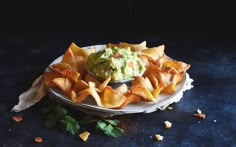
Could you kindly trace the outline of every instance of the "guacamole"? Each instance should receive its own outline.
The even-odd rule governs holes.
[[[122,48],[114,47],[110,47],[112,48],[107,48],[105,49],[89,55],[86,64],[86,69],[97,77],[104,80],[105,79],[110,76],[112,81],[124,80],[131,79],[135,76],[141,76],[145,70],[145,66],[135,52]]]

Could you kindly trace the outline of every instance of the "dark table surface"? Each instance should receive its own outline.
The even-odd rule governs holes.
[[[0,146],[6,147],[19,146],[129,146],[127,147],[136,146],[236,146],[236,56],[236,44],[231,36],[235,33],[225,26],[220,29],[210,25],[187,27],[183,26],[173,28],[166,26],[162,28],[143,26],[124,25],[120,24],[114,25],[112,29],[106,26],[99,26],[85,25],[70,27],[71,25],[46,27],[44,25],[30,24],[23,26],[19,24],[17,27],[7,26],[0,31],[0,80],[1,78],[0,87]],[[9,110],[17,103],[19,94],[28,89],[35,78],[39,76],[44,70],[54,59],[63,54],[72,41],[76,43],[80,46],[85,46],[97,44],[104,44],[110,42],[118,42],[123,41],[133,43],[138,43],[146,39],[148,46],[155,46],[161,44],[166,44],[165,52],[173,58],[191,64],[191,67],[188,72],[194,80],[193,84],[194,88],[185,92],[183,98],[177,104],[172,104],[173,110],[158,111],[148,114],[132,114],[115,117],[125,124],[125,134],[117,138],[112,138],[101,134],[91,128],[93,126],[81,126],[81,131],[88,129],[92,131],[87,142],[82,142],[78,135],[74,136],[54,129],[49,129],[45,127],[42,114],[40,113],[41,105],[38,104],[24,111],[18,113],[14,113]],[[208,116],[203,120],[192,116],[198,108]],[[11,117],[18,114],[23,115],[24,121],[17,123],[11,120]],[[151,137],[158,133],[164,135],[164,140],[160,142],[156,141]],[[163,122],[169,120],[174,125],[169,130],[165,129]],[[34,142],[34,136],[42,136],[43,142],[39,144]],[[73,114],[79,117],[82,113],[70,108],[68,108]]]

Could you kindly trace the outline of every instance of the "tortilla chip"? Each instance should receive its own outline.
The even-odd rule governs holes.
[[[72,42],[69,47],[75,56],[79,56],[88,57],[88,51],[87,53],[86,49],[81,48],[78,46],[73,42]]]
[[[180,61],[174,61],[176,60],[170,61],[172,60],[167,60],[163,62],[163,67],[161,68],[165,68],[162,70],[168,71],[168,69],[169,69],[173,68],[172,70],[169,71],[170,72],[176,71],[174,73],[184,72],[186,72],[190,67],[190,65]],[[176,70],[174,70],[173,70],[174,69]]]
[[[95,83],[97,88],[98,87],[101,85],[101,82],[91,75],[92,74],[87,73],[85,76],[84,81],[88,83],[89,81],[90,83],[90,81]]]
[[[62,60],[61,63],[65,63],[69,64],[72,68],[73,70],[78,71],[78,66],[76,60],[75,54],[73,52],[71,48],[68,48],[66,52],[65,52]]]
[[[151,73],[148,75],[147,76],[149,79],[153,87],[156,88],[158,87],[158,83],[159,83],[155,75],[153,74],[155,73]]]
[[[153,91],[153,87],[151,83],[151,82],[148,77],[146,77],[144,78],[145,86],[149,91]]]
[[[132,93],[141,97],[146,101],[152,101],[157,102],[157,99],[153,97],[152,93],[145,87],[138,85],[139,86],[132,87],[131,92]]]
[[[163,92],[169,94],[173,94],[176,90],[176,84],[172,83],[168,85],[163,89]]]
[[[153,61],[157,61],[158,59],[164,55],[164,51],[165,47],[164,45],[161,45],[157,47],[154,47],[143,50],[142,51],[141,53],[150,57],[150,59],[151,57]]]
[[[51,69],[51,70],[56,72],[66,69],[72,69],[72,68],[69,64],[65,63],[56,63],[58,64],[54,64],[48,67]]]
[[[145,67],[146,67],[146,70],[143,75],[144,77],[147,76],[152,73],[157,73],[161,71],[161,69],[157,66],[154,64],[149,62]]]
[[[77,96],[76,92],[73,90],[71,89],[64,92],[71,100],[72,100],[76,98]]]
[[[67,78],[56,78],[51,81],[49,85],[49,87],[56,87],[60,89],[61,91],[65,92],[69,90],[71,90],[72,86],[72,82],[66,77]]]
[[[128,99],[125,96],[116,90],[112,89],[112,88],[108,86],[106,87],[105,88],[102,94],[100,95],[103,107],[106,108],[118,108]]]
[[[154,64],[160,69],[162,69],[163,63],[168,60],[171,60],[168,56],[164,54],[164,55],[159,58]]]
[[[145,83],[146,85],[145,80],[142,76],[137,76],[133,78],[135,79],[132,81],[132,87],[135,87],[139,85],[140,86],[146,87]]]
[[[158,98],[159,95],[167,85],[163,83],[159,83],[158,87],[152,91],[152,94],[154,98]]]
[[[130,47],[131,49],[131,51],[141,51],[147,48],[146,45],[146,41],[144,41],[139,44],[130,44],[125,42],[121,42],[119,43],[119,47],[127,48]]]
[[[124,108],[129,104],[133,103],[137,103],[140,102],[141,99],[142,98],[137,95],[131,93],[128,93],[124,95],[128,98],[127,99],[119,108],[119,109],[123,109]]]
[[[75,85],[74,88],[74,89],[76,92],[77,93],[89,87],[88,83],[86,83],[86,82],[82,80],[78,80]]]
[[[77,82],[80,78],[80,74],[77,72],[69,69],[65,69],[61,71],[59,71],[60,73],[74,82]]]
[[[90,95],[93,97],[96,102],[98,106],[103,107],[102,102],[101,104],[101,100],[97,92],[95,87],[95,83],[91,82],[88,83],[89,87],[89,88],[83,90],[78,93],[76,99],[72,100],[78,103],[81,103],[83,101]]]
[[[128,86],[125,84],[123,84],[118,87],[114,89],[121,93],[124,94],[128,92]]]
[[[44,72],[43,76],[44,82],[47,88],[48,87],[49,87],[51,81],[56,78],[60,78],[64,77],[64,76],[58,73],[54,72]]]
[[[99,91],[102,92],[111,80],[111,76],[110,76],[104,81],[102,81],[104,82],[100,84],[99,87]]]

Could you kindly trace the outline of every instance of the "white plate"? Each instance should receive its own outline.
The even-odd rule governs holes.
[[[182,82],[177,85],[177,89],[175,93],[171,95],[163,94],[158,95],[158,99],[157,103],[153,102],[149,102],[141,101],[142,102],[127,105],[125,108],[121,109],[112,109],[102,108],[98,106],[97,105],[93,98],[89,97],[86,100],[79,104],[72,101],[67,97],[60,91],[56,89],[52,88],[49,88],[49,92],[51,93],[53,97],[60,101],[84,112],[96,115],[105,116],[109,116],[126,114],[139,113],[148,113],[153,112],[159,109],[164,110],[168,105],[172,103],[177,102],[182,98],[183,94],[184,91],[192,88],[191,82],[192,84],[193,80],[189,77],[190,76],[186,73],[182,81]],[[92,46],[84,47],[85,48],[90,48],[94,47],[98,50],[104,49],[105,45],[96,45]],[[59,63],[62,59],[63,55],[53,61],[49,66],[53,64]]]

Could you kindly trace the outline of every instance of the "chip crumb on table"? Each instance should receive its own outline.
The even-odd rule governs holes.
[[[34,141],[37,143],[40,143],[44,140],[40,137],[35,137]]]
[[[168,106],[167,109],[169,110],[173,110],[173,107],[172,106]]]
[[[204,119],[206,118],[206,114],[202,113],[203,112],[199,109],[197,109],[197,113],[196,113],[193,115],[199,118]]]
[[[15,115],[17,116],[13,116],[12,119],[13,120],[16,122],[19,122],[23,120],[23,117],[19,115]]]
[[[163,122],[165,123],[165,128],[167,128],[167,129],[172,127],[172,123],[168,121]]]
[[[85,131],[79,135],[80,137],[83,141],[87,141],[88,137],[90,134],[88,131]]]
[[[162,141],[164,137],[165,136],[159,135],[161,134],[156,134],[155,137],[157,141]]]

